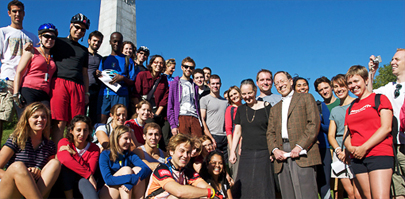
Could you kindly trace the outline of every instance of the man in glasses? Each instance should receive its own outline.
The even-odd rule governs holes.
[[[139,47],[136,53],[135,68],[140,68],[140,71],[146,71],[147,69],[143,64],[146,60],[146,64],[147,64],[147,60],[150,53],[149,49],[145,46],[140,46],[142,47]]]
[[[0,91],[1,95],[0,122],[0,137],[1,139],[3,126],[2,128],[3,121],[11,121],[15,109],[14,109],[12,97],[13,89],[13,82],[18,64],[20,60],[21,56],[23,52],[23,46],[27,43],[31,43],[35,44],[39,43],[38,37],[34,34],[27,31],[23,29],[23,21],[25,14],[24,8],[24,4],[18,0],[14,0],[8,3],[8,14],[11,20],[11,24],[9,26],[0,28],[0,59],[2,64],[0,70],[1,76],[0,78],[4,80],[8,79],[7,82],[7,87]]]
[[[374,76],[379,66],[379,62],[374,60],[377,58],[373,55],[370,56],[369,69],[370,69],[369,76],[369,82],[367,87],[371,91],[372,89],[374,93],[380,94],[384,94],[390,101],[392,105],[393,109],[393,113],[398,121],[400,118],[401,107],[404,105],[405,89],[405,49],[397,49],[390,63],[392,68],[392,72],[397,78],[396,82],[390,82],[384,86],[378,88],[373,90],[373,82]],[[397,150],[397,156],[396,158],[399,162],[400,167],[400,171],[397,171],[397,167],[395,167],[395,171],[392,176],[393,180],[393,185],[392,185],[395,190],[395,194],[396,198],[405,198],[405,182],[400,175],[405,175],[405,136],[404,132],[399,130],[400,124],[397,120],[398,128],[394,130],[400,132],[395,136],[394,134],[394,143]]]
[[[188,57],[182,60],[181,67],[184,75],[175,77],[170,86],[169,91],[168,106],[167,117],[171,127],[173,136],[179,133],[200,137],[202,136],[202,132],[200,116],[199,109],[199,97],[198,86],[191,80],[191,76],[195,68],[195,63],[193,59]]]
[[[87,104],[89,100],[89,94],[88,61],[88,49],[77,42],[82,38],[83,38],[87,29],[89,29],[90,21],[85,15],[78,13],[71,18],[70,25],[70,34],[65,38],[60,37],[56,39],[54,47],[50,50],[57,67],[57,77],[51,92],[51,98],[50,102],[52,115],[52,139],[56,145],[62,137],[67,123],[76,115],[85,115],[85,104]]]
[[[260,92],[260,94],[257,98],[258,101],[266,101],[270,103],[273,106],[278,103],[281,99],[281,96],[273,93],[272,92],[271,90],[273,82],[272,76],[272,72],[266,69],[261,69],[257,74],[256,80],[256,84],[259,88]]]

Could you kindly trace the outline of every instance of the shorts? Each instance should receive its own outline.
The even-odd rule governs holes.
[[[106,96],[99,96],[98,101],[98,105],[96,106],[100,107],[97,112],[99,114],[107,115],[109,116],[110,111],[112,107],[113,106],[117,104],[123,104],[128,110],[129,100],[129,96],[110,95]]]
[[[354,174],[356,174],[367,173],[375,170],[392,169],[393,169],[394,165],[394,157],[390,156],[370,156],[372,157],[367,157],[360,160],[358,159],[352,159],[351,162],[352,167]]]
[[[344,179],[344,178],[353,179],[354,177],[351,165],[347,165],[347,166],[345,170],[340,172],[341,173],[335,173],[332,168],[331,171],[331,178],[335,178]],[[333,163],[339,161],[340,161],[336,154],[336,153],[333,152],[332,164]]]
[[[25,107],[34,102],[39,102],[43,103],[46,107],[50,108],[50,99],[48,93],[42,90],[32,89],[33,88],[22,87],[20,90],[21,96],[24,101],[23,106],[23,108],[19,108],[18,106],[15,107],[17,111],[18,116],[19,118],[22,114],[25,108]]]
[[[85,115],[85,93],[84,86],[69,80],[67,80],[60,78],[56,78],[55,82],[51,88],[50,103],[51,113],[53,121],[54,120],[70,122],[73,117],[77,115]]]
[[[14,84],[13,81],[9,80],[7,80],[7,83],[8,87],[6,91],[2,92],[0,92],[0,120],[11,122],[13,115],[15,112],[14,104],[12,96],[14,86],[12,85]]]

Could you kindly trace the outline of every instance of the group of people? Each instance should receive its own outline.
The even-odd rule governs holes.
[[[200,70],[190,56],[181,61],[182,76],[172,77],[176,67],[176,59],[164,59],[160,54],[149,57],[150,51],[145,45],[138,48],[130,41],[125,41],[121,33],[115,32],[110,35],[111,54],[103,58],[97,52],[104,38],[102,32],[96,31],[89,33],[87,48],[78,43],[90,26],[90,20],[80,13],[71,18],[69,36],[60,38],[55,24],[47,23],[38,26],[38,37],[23,29],[24,3],[14,0],[8,4],[8,13],[11,19],[11,25],[0,29],[0,49],[1,61],[0,76],[8,85],[1,90],[0,130],[4,121],[10,121],[15,108],[19,119],[14,131],[0,151],[0,198],[45,198],[57,187],[63,189],[64,197],[103,198],[277,198],[342,198],[345,191],[349,198],[405,198],[404,164],[405,90],[401,89],[405,79],[405,49],[398,49],[390,63],[397,81],[373,90],[373,79],[379,65],[371,55],[368,68],[355,64],[344,74],[337,74],[330,81],[326,76],[315,79],[314,88],[325,101],[316,101],[309,91],[308,79],[293,77],[286,71],[273,72],[261,68],[255,79],[244,79],[239,86],[232,86],[221,95],[221,78],[206,67]],[[280,95],[271,92],[273,84]],[[350,97],[350,90],[357,98]]]

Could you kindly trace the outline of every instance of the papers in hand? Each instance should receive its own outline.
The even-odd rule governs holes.
[[[106,85],[109,88],[115,92],[117,92],[121,87],[121,85],[117,83],[112,84],[108,83],[111,82],[113,77],[118,73],[114,70],[108,69],[101,71],[101,75],[102,76],[98,77],[100,81]]]
[[[343,162],[340,160],[333,162],[331,165],[332,168],[335,173],[337,174],[343,171],[347,168],[348,165],[347,165]]]
[[[298,154],[301,156],[302,155],[307,155],[307,151],[304,149],[305,150],[300,150],[302,151]],[[289,153],[284,153],[284,155],[287,159],[288,158],[292,155]]]

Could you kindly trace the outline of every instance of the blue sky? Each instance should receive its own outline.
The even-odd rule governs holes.
[[[195,60],[198,68],[208,66],[212,68],[214,74],[220,75],[223,83],[221,92],[233,85],[239,85],[241,80],[248,78],[255,79],[257,71],[263,68],[276,72],[282,70],[310,79],[310,91],[317,99],[321,99],[314,89],[313,84],[314,80],[323,75],[330,78],[339,73],[346,73],[349,67],[356,64],[367,65],[369,56],[373,54],[382,56],[383,64],[388,64],[397,48],[405,48],[405,0],[332,0],[272,1],[260,0],[256,1],[228,0],[205,1],[201,0],[137,0],[136,4],[137,16],[137,46],[145,45],[150,48],[152,54],[161,54],[166,59],[174,57],[177,61],[175,75],[181,75],[180,63],[183,58],[190,56]],[[26,15],[24,21],[24,28],[35,33],[39,25],[50,22],[57,26],[60,36],[68,36],[70,18],[79,11],[91,19],[91,25],[82,44],[86,46],[88,33],[97,29],[100,0],[24,0]],[[8,0],[0,0],[0,27],[7,26],[10,22],[7,12]],[[273,92],[278,93],[273,86]]]

